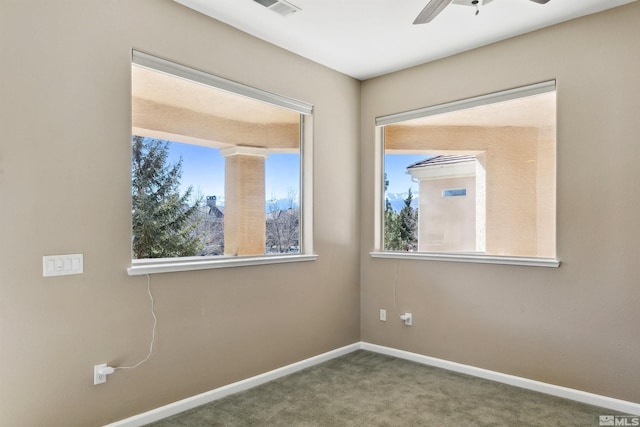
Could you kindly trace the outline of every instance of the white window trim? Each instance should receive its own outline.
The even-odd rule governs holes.
[[[127,269],[128,275],[132,276],[137,275],[188,271],[221,268],[250,266],[287,263],[296,262],[313,261],[317,259],[319,255],[311,255],[299,254],[285,255],[280,254],[278,255],[248,256],[236,257],[229,256],[207,257],[192,257],[172,258],[154,259],[132,260],[132,266]]]
[[[556,90],[556,80],[552,80],[538,83],[474,97],[409,111],[378,117],[374,120],[377,127],[425,117],[486,105],[549,92]]]
[[[375,158],[374,173],[376,177],[374,185],[374,202],[376,207],[374,213],[374,238],[375,246],[374,250],[369,252],[371,258],[409,259],[416,260],[511,265],[558,268],[561,260],[555,258],[501,256],[478,254],[467,254],[445,253],[384,251],[384,226],[383,222],[384,212],[383,194],[384,182],[384,126],[410,120],[509,100],[548,92],[556,90],[556,80],[552,80],[534,84],[470,98],[418,109],[399,113],[376,117],[375,122]]]
[[[560,260],[549,258],[525,257],[496,256],[477,254],[454,254],[419,252],[391,252],[393,251],[379,252],[374,251],[369,253],[372,258],[406,259],[432,261],[459,262],[473,263],[492,264],[514,265],[557,268],[560,264]]]
[[[151,70],[160,72],[219,89],[235,94],[244,96],[307,115],[311,115],[313,111],[313,105],[242,84],[166,60],[141,52],[134,50],[132,52],[132,63]]]
[[[314,254],[313,237],[313,117],[313,105],[238,83],[140,52],[132,50],[132,64],[133,64],[236,94],[254,99],[300,113],[300,154],[301,158],[300,173],[300,220],[299,231],[301,238],[301,254],[268,254],[252,256],[228,256],[188,257],[153,259],[131,259],[131,265],[127,270],[129,276],[210,269],[314,261],[319,255]]]

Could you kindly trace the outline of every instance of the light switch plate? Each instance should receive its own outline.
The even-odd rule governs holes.
[[[83,274],[83,254],[69,254],[67,255],[63,255],[43,256],[43,277],[67,275]]]

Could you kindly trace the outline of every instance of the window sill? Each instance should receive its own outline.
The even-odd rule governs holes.
[[[209,257],[205,258],[195,257],[184,258],[179,260],[167,259],[168,258],[153,260],[132,260],[132,265],[126,270],[130,276],[173,272],[190,271],[207,269],[237,267],[261,265],[309,261],[313,261],[317,259],[318,255],[297,255],[272,255],[237,257]]]
[[[370,252],[370,257],[375,258],[408,259],[434,261],[457,262],[495,264],[530,266],[557,268],[560,264],[559,260],[551,258],[519,257],[500,256],[465,254],[448,254],[417,252]]]

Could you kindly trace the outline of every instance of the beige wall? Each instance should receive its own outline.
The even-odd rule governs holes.
[[[360,82],[248,36],[168,0],[67,0],[60,2],[28,0],[4,0],[0,2],[0,110],[3,140],[0,146],[0,426],[98,426],[358,341],[359,335],[358,159]],[[268,91],[315,104],[315,223],[317,262],[151,275],[158,319],[156,350],[148,363],[134,370],[116,372],[102,387],[92,385],[93,364],[134,364],[146,356],[152,327],[145,277],[127,277],[130,260],[130,214],[131,52],[133,48]],[[85,274],[54,278],[42,278],[42,255],[84,253]]]
[[[362,197],[362,290],[362,340],[436,357],[636,402],[640,401],[640,341],[638,333],[640,322],[640,273],[639,250],[640,170],[636,165],[640,152],[639,136],[640,90],[639,69],[640,3],[635,3],[445,59],[364,82],[362,88]],[[373,259],[366,252],[374,247],[374,118],[551,79],[557,79],[558,126],[557,139],[557,245],[561,268],[548,268],[399,260],[397,310],[413,312],[414,326],[407,327],[399,320],[378,321],[380,307],[393,311],[393,287],[397,260]],[[470,69],[476,77],[468,79]]]
[[[362,100],[358,82],[245,35],[167,0],[71,1],[3,0],[0,4],[1,103],[0,188],[0,425],[97,426],[360,340],[358,339],[639,402],[640,304],[638,248],[640,196],[637,190],[640,124],[637,78],[640,2],[362,84]],[[130,258],[130,52],[132,48],[315,105],[315,238],[319,261],[306,263],[152,275],[151,280],[159,320],[156,352],[145,367],[112,375],[105,386],[92,386],[91,373],[95,363],[133,364],[145,356],[151,327],[144,277],[126,276]],[[392,309],[395,260],[371,259],[366,251],[373,247],[373,117],[518,86],[558,78],[558,254],[563,263],[559,269],[428,262],[399,261],[398,309],[414,313],[414,327],[377,320],[378,308]],[[85,254],[84,275],[42,279],[41,256],[77,252]],[[477,78],[467,79],[470,67]]]

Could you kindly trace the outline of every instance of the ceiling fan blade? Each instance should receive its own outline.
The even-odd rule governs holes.
[[[441,13],[444,8],[451,3],[452,0],[430,0],[429,2],[416,18],[413,23],[414,25],[427,23],[434,19],[437,15]]]
[[[545,4],[549,2],[551,0],[530,0],[532,1],[539,4]]]

